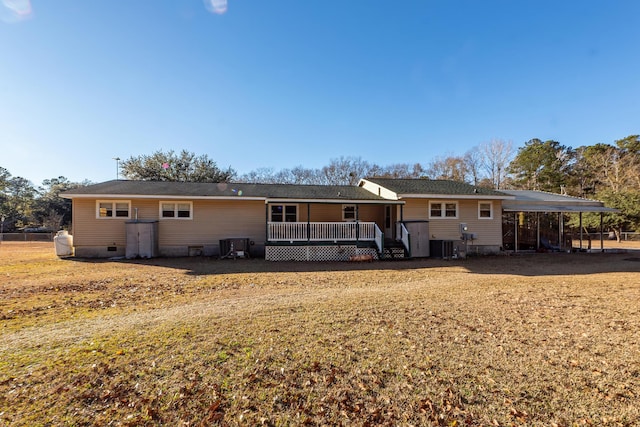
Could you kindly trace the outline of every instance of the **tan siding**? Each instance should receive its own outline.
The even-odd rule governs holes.
[[[231,238],[248,238],[259,244],[263,244],[265,240],[265,207],[264,202],[258,201],[193,201],[193,220],[175,219],[161,219],[159,225],[159,246],[201,245],[218,243],[220,239]]]
[[[259,244],[265,241],[265,204],[260,201],[193,201],[193,220],[173,219],[160,219],[159,224],[159,244],[169,246],[217,244],[220,239],[234,237],[247,237]],[[74,246],[126,246],[126,235],[125,224],[129,219],[96,219],[96,200],[75,199],[73,203],[73,224]],[[138,209],[138,219],[159,219],[159,200],[135,200],[131,201],[131,219],[136,215],[134,207]]]
[[[384,229],[384,205],[359,205],[358,210],[359,220],[367,222],[376,222],[379,228]]]
[[[406,203],[403,209],[403,220],[424,220],[428,219],[428,199],[406,199]]]
[[[458,223],[467,223],[469,232],[476,233],[478,238],[472,242],[475,245],[502,245],[502,226],[500,201],[493,201],[493,219],[479,219],[478,214],[478,200],[465,200],[459,202],[460,217]]]
[[[404,220],[429,220],[429,232],[431,239],[440,240],[456,240],[460,238],[460,232],[459,227],[460,223],[467,223],[469,231],[477,234],[478,238],[473,243],[477,245],[502,245],[501,201],[497,200],[492,201],[493,207],[493,219],[478,219],[478,200],[458,200],[458,218],[454,219],[440,218],[429,218],[429,199],[407,199],[403,212]]]
[[[135,219],[136,211],[135,209],[137,208],[138,219],[153,220],[157,220],[159,217],[159,201],[155,200],[149,200],[143,199],[141,200],[133,200],[132,205],[131,220]]]
[[[96,245],[103,246],[124,246],[126,242],[125,222],[129,219],[121,218],[116,218],[100,219],[96,218],[96,199],[86,200],[77,199],[73,201],[73,224],[74,246],[92,246]]]
[[[342,221],[342,210],[341,212],[342,205],[336,204],[313,204],[310,206],[311,222],[337,222]],[[306,221],[307,205],[300,205],[301,209],[304,213],[304,219],[300,221]]]
[[[342,216],[342,204],[311,204],[311,222],[339,222],[343,221]],[[380,226],[383,224],[384,206],[380,205],[358,205],[358,215],[360,221],[375,222]],[[300,221],[306,221],[306,205],[301,205],[302,207],[301,211],[305,213],[303,217],[301,214]]]

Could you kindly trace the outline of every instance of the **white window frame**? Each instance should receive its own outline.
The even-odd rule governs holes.
[[[131,219],[131,200],[96,200],[96,219],[104,220],[105,219]],[[111,216],[100,216],[100,204],[106,204],[111,203]],[[127,203],[127,216],[117,216],[117,204],[124,204]]]
[[[184,200],[176,201],[168,200],[166,201],[159,201],[159,218],[162,220],[193,220],[193,201],[182,201]],[[164,211],[163,206],[165,204],[174,204],[174,216],[170,217],[163,216]],[[182,217],[178,216],[178,205],[186,205],[189,205],[189,217]]]
[[[275,206],[282,206],[283,210],[282,209],[282,214],[283,216],[282,221],[277,221],[279,222],[286,223],[286,207],[291,206],[295,207],[296,209],[296,218],[295,222],[299,222],[299,213],[300,209],[298,204],[292,204],[272,203],[274,204],[269,204],[269,220],[270,222],[274,222],[272,218],[272,212],[273,214],[272,208]]]
[[[343,204],[342,207],[342,220],[345,221],[349,222],[353,222],[357,220],[357,208],[355,204]],[[346,215],[347,211],[347,208],[352,208],[353,210],[348,212],[350,214],[354,215],[350,218]]]
[[[489,220],[493,219],[493,202],[491,201],[479,201],[478,204],[478,219],[481,220]],[[481,213],[483,210],[486,211],[486,209],[482,209],[482,205],[489,205],[489,216],[481,216]]]
[[[459,201],[430,201],[428,206],[429,212],[429,219],[459,219]],[[455,204],[455,216],[447,216],[446,213],[447,209],[446,208],[447,204]],[[432,205],[440,205],[440,216],[432,215]]]

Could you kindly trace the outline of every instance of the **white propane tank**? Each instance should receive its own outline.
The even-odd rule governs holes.
[[[60,257],[65,256],[71,256],[73,253],[73,237],[65,230],[57,232],[57,233],[53,240],[54,240],[56,255]]]

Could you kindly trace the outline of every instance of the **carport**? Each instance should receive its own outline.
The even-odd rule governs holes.
[[[582,213],[587,212],[593,212],[600,213],[600,250],[604,253],[603,230],[603,214],[609,212],[617,212],[616,209],[605,207],[603,202],[570,196],[531,190],[500,190],[505,193],[515,197],[515,199],[503,201],[503,214],[508,215],[513,215],[514,223],[513,233],[514,237],[514,243],[513,248],[514,252],[518,252],[519,225],[523,224],[521,219],[524,213],[535,213],[536,235],[536,250],[541,248],[540,214],[558,214],[558,226],[557,233],[559,250],[567,250],[564,238],[564,221],[563,214],[570,213],[579,213],[579,249],[582,250],[583,240]]]

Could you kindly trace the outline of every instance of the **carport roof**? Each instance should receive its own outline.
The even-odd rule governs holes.
[[[516,199],[503,201],[502,207],[504,212],[609,212],[617,212],[618,210],[605,207],[603,202],[594,200],[539,191],[527,190],[499,190],[503,193],[514,196]]]

